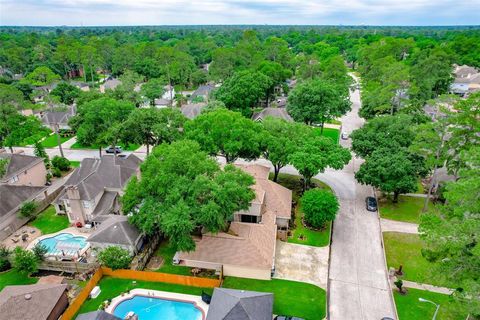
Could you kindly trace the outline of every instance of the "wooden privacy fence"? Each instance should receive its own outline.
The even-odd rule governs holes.
[[[155,282],[161,282],[189,286],[210,288],[219,287],[221,283],[220,279],[213,279],[179,275],[145,271],[128,270],[122,269],[118,270],[114,270],[104,267],[100,267],[95,273],[80,293],[62,315],[61,320],[71,320],[80,309],[83,304],[88,297],[92,289],[96,286],[103,276],[109,276],[114,278],[135,280]]]

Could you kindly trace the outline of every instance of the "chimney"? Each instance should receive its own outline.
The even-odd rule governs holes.
[[[77,186],[67,186],[66,189],[67,197],[72,200],[80,200],[80,196],[79,191]]]

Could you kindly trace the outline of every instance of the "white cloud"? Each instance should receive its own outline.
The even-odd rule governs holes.
[[[0,24],[5,25],[146,25],[173,24],[358,24],[362,23],[384,25],[394,24],[407,25],[421,25],[480,24],[480,0],[459,1],[445,0],[330,0],[304,1],[280,0],[134,0],[0,0]]]

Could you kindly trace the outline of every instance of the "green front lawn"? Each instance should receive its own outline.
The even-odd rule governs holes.
[[[291,229],[292,236],[288,238],[288,242],[293,243],[315,246],[320,247],[329,245],[330,235],[330,223],[325,229],[318,231],[312,230],[302,225],[302,221],[303,213],[300,206],[299,201],[302,190],[302,184],[299,176],[280,173],[277,182],[281,185],[291,190],[292,190],[292,200],[297,203],[295,215],[295,228]],[[312,179],[312,183],[318,188],[331,190],[326,184],[316,179]],[[273,179],[273,174],[270,174],[270,179]],[[300,235],[303,235],[304,239],[300,239]]]
[[[432,319],[434,313],[436,308],[433,304],[425,302],[420,302],[419,297],[433,302],[440,305],[439,311],[436,320],[462,320],[467,318],[467,312],[463,311],[460,304],[453,300],[452,296],[416,289],[407,288],[408,292],[406,295],[399,294],[398,291],[394,290],[394,297],[398,314],[400,320],[415,320]]]
[[[100,285],[101,292],[97,298],[86,300],[79,311],[79,314],[97,310],[101,303],[106,300],[114,298],[120,295],[124,292],[137,288],[147,289],[195,295],[201,296],[202,290],[212,295],[213,289],[211,288],[204,288],[185,286],[160,282],[149,282],[137,280],[135,284],[132,280],[108,277],[104,277],[97,285]]]
[[[398,203],[393,203],[390,197],[386,197],[379,200],[380,214],[382,218],[393,220],[408,222],[419,224],[420,222],[420,217],[424,204],[425,199],[416,197],[404,196],[399,196],[399,200]],[[434,204],[430,201],[429,205],[429,209],[434,209]]]
[[[307,319],[324,319],[326,312],[326,292],[322,289],[314,285],[305,283],[278,279],[267,280],[245,279],[247,278],[226,277],[223,283],[223,287],[228,288],[264,292],[270,292],[274,294],[274,306],[273,311],[275,314],[295,316]]]
[[[41,143],[42,146],[46,148],[53,148],[58,146],[56,134],[51,134],[51,135],[44,139]],[[62,137],[61,135],[60,140],[62,144],[67,141],[71,139],[73,137]]]
[[[401,264],[403,267],[403,274],[402,279],[439,286],[444,286],[448,287],[448,283],[444,279],[440,279],[433,271],[434,264],[426,260],[421,254],[421,250],[425,245],[418,235],[394,232],[385,232],[383,235],[387,262],[388,268],[392,267],[398,269]]]
[[[337,143],[338,143],[340,135],[340,133],[339,129],[331,128],[324,128],[323,130],[323,134],[321,134],[321,128],[315,128],[314,130],[316,131],[318,135],[322,135],[326,137],[328,137],[335,141]]]
[[[157,256],[161,256],[164,262],[162,266],[155,271],[159,272],[191,276],[190,267],[173,265],[172,260],[176,252],[174,248],[169,245],[168,241],[163,241],[159,246],[154,254]]]
[[[39,214],[38,214],[36,218],[29,223],[29,225],[34,227],[40,230],[44,234],[48,234],[57,232],[69,227],[69,222],[67,216],[63,215],[57,215],[54,207],[51,205]]]
[[[70,159],[70,165],[72,168],[76,168],[80,166],[81,162],[82,161],[71,161]]]
[[[70,148],[73,149],[87,149],[98,150],[100,146],[96,145],[90,145],[88,146],[80,144],[77,140]],[[127,151],[133,151],[139,148],[141,146],[137,144],[130,144],[126,147],[125,145],[120,143],[119,146],[121,146],[122,150]],[[102,147],[102,153],[105,148],[106,147]]]
[[[301,209],[300,202],[295,209],[295,228],[292,228],[291,231],[292,235],[288,239],[288,243],[293,243],[313,246],[320,247],[328,246],[330,242],[330,233],[331,223],[328,223],[326,227],[322,230],[316,231],[304,226],[302,222],[303,213]]]
[[[42,129],[29,137],[23,140],[18,146],[20,147],[24,147],[28,145],[32,145],[36,142],[47,136],[51,134],[51,130],[47,128],[42,128]]]
[[[12,285],[22,285],[33,284],[37,282],[39,278],[31,277],[30,277],[24,273],[20,273],[15,270],[16,269],[11,269],[11,270],[3,272],[0,273],[0,292],[5,286]]]

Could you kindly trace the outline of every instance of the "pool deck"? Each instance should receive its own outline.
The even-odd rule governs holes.
[[[140,289],[133,289],[128,293],[127,293],[122,296],[118,296],[112,299],[110,305],[104,310],[112,315],[114,310],[118,304],[135,296],[140,296],[156,298],[181,302],[192,303],[201,311],[203,315],[202,319],[206,319],[206,314],[207,316],[209,306],[204,302],[202,301],[201,296],[192,295],[161,291],[154,290]]]
[[[27,249],[33,249],[34,246],[42,240],[48,238],[54,237],[60,234],[66,233],[70,234],[74,236],[80,236],[85,237],[86,240],[90,234],[83,232],[81,232],[78,228],[74,227],[70,227],[65,229],[64,229],[57,232],[40,236],[35,239],[28,245]],[[87,241],[85,247],[81,249],[80,254],[80,256],[84,255],[86,252],[90,247],[89,243]],[[47,252],[47,257],[48,259],[49,255]],[[50,256],[53,257],[55,256]]]

